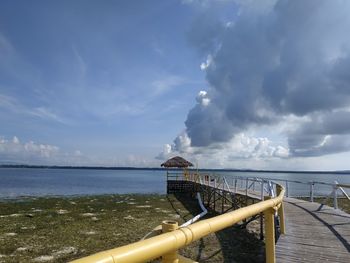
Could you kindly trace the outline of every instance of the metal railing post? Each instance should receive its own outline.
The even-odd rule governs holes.
[[[264,226],[263,213],[260,213],[260,240],[263,240],[264,238],[264,234],[263,232]],[[264,180],[261,180],[261,201],[264,201]]]
[[[179,263],[179,261],[177,251],[173,251],[166,254],[162,255],[162,263]],[[178,223],[175,221],[163,221],[162,224],[162,232],[165,233],[173,231],[177,229],[178,229]]]
[[[310,182],[310,202],[314,202],[314,182]]]
[[[275,211],[272,207],[264,211],[264,215],[265,223],[264,221],[265,233],[265,251],[266,263],[275,263],[275,232],[274,219]],[[269,197],[265,199],[271,199],[270,195]]]
[[[334,182],[333,191],[333,201],[334,209],[338,209],[338,204],[337,195],[338,185],[337,187],[338,182],[336,181]]]
[[[278,210],[278,214],[280,221],[280,228],[281,234],[285,234],[286,232],[285,220],[284,213],[284,206],[283,201],[282,201]],[[277,196],[279,196],[282,190],[282,187],[280,185],[276,185],[276,190]]]
[[[217,179],[215,176],[214,180],[214,184],[213,199],[213,208],[215,212],[216,210],[216,197],[217,183]]]
[[[235,187],[234,190],[235,188],[235,193],[237,193],[237,179],[236,177],[234,187]]]
[[[286,197],[289,197],[289,191],[288,180],[285,181],[286,189]]]
[[[249,182],[247,177],[246,179],[246,186],[245,195],[248,196],[248,182]]]

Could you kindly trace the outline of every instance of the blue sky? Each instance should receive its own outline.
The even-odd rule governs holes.
[[[64,151],[70,152],[78,150],[85,154],[98,156],[102,159],[106,156],[115,155],[121,158],[125,155],[156,155],[164,143],[172,139],[177,132],[184,128],[184,119],[194,100],[195,95],[205,84],[203,74],[199,69],[200,58],[189,46],[186,34],[194,14],[193,8],[178,1],[142,1],[137,3],[130,1],[62,1],[52,2],[38,1],[30,2],[2,1],[0,11],[1,56],[0,87],[2,98],[0,115],[2,126],[0,131],[2,136],[10,140],[15,135],[22,141],[32,141],[45,144],[57,145]]]
[[[348,169],[344,161],[349,157],[350,143],[350,129],[339,124],[349,120],[348,80],[342,72],[346,72],[349,40],[345,35],[348,19],[341,26],[337,27],[337,16],[347,15],[339,10],[348,10],[349,5],[341,1],[334,5],[319,1],[310,1],[299,21],[293,16],[303,4],[299,1],[207,1],[154,1],[0,1],[0,163],[11,163],[89,165],[158,166],[162,160],[178,154],[187,157],[202,167],[220,167],[276,169]],[[321,70],[305,75],[313,66],[311,61],[320,66]],[[328,9],[329,13],[322,29],[323,15]],[[335,115],[339,122],[327,125]],[[303,16],[312,18],[301,26]],[[325,27],[329,36],[321,36]],[[309,47],[317,43],[313,53]],[[332,95],[345,93],[340,97]]]

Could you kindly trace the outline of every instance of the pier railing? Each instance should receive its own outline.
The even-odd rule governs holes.
[[[256,193],[257,190],[260,191],[261,198],[259,199],[263,200],[263,195],[266,194],[271,195],[271,186],[269,186],[269,182],[271,182],[274,190],[276,183],[283,186],[286,190],[285,197],[297,197],[308,198],[310,202],[314,202],[314,199],[318,197],[324,197],[323,204],[325,204],[328,200],[332,200],[333,207],[338,210],[338,198],[343,197],[350,201],[350,184],[339,184],[336,180],[334,183],[317,181],[307,181],[291,180],[279,178],[259,177],[250,177],[230,175],[218,174],[200,173],[200,177],[204,182],[206,178],[210,178],[209,182],[213,185],[214,183],[218,184],[220,181],[225,180],[227,186],[236,191],[243,191]],[[167,172],[167,180],[182,180],[183,173],[177,172]],[[192,173],[187,176],[193,176],[197,173]]]
[[[124,246],[102,252],[74,261],[74,263],[90,263],[94,262],[113,263],[147,262],[162,257],[162,262],[166,263],[191,262],[196,262],[185,258],[177,254],[177,250],[190,244],[210,234],[224,229],[253,216],[263,213],[264,215],[266,262],[270,263],[275,261],[275,217],[277,213],[280,217],[280,223],[281,233],[285,234],[283,206],[283,198],[285,194],[285,190],[282,185],[257,178],[234,178],[229,182],[226,177],[214,176],[206,174],[192,173],[187,172],[184,174],[168,174],[168,180],[186,180],[211,187],[215,187],[235,193],[240,193],[244,190],[246,194],[255,193],[260,189],[260,197],[262,197],[262,201],[248,206],[207,219],[179,228],[177,226],[177,222],[167,221],[163,222],[163,234]]]
[[[264,200],[264,196],[269,196],[274,197],[276,192],[276,182],[270,179],[264,178],[253,177],[231,176],[227,176],[211,174],[203,173],[184,173],[167,172],[167,181],[171,180],[180,181],[191,181],[203,185],[211,187],[218,188],[234,193],[249,195],[258,199]]]

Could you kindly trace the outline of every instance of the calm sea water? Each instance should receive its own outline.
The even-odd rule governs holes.
[[[107,194],[116,193],[120,194],[131,193],[157,193],[164,194],[166,191],[166,177],[164,171],[136,170],[102,170],[70,169],[50,169],[16,168],[0,168],[0,198],[26,196],[67,195],[82,195]],[[233,175],[256,177],[263,177],[276,178],[288,180],[313,181],[321,181],[333,183],[336,180],[341,183],[350,183],[350,175],[332,174],[306,174],[284,173],[265,173],[243,172],[221,172],[215,174],[220,174],[227,175],[228,178]],[[289,188],[292,194],[307,194],[309,190],[308,185],[290,184]],[[330,186],[315,186],[316,193],[324,194],[331,191]]]

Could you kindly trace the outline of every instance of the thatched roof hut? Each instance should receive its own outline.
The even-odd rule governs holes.
[[[185,168],[193,166],[194,165],[190,162],[181,157],[177,156],[175,157],[174,157],[161,164],[162,167],[171,168]]]

